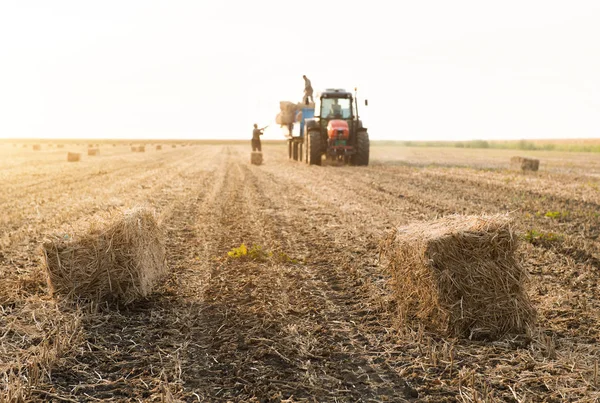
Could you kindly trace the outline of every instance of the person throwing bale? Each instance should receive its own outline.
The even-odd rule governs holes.
[[[261,143],[260,136],[263,135],[263,132],[266,127],[259,129],[256,123],[255,122],[254,126],[251,143],[253,152],[255,151],[262,152],[261,147]]]
[[[303,75],[303,78],[305,82],[305,85],[303,103],[308,106],[308,100],[310,97],[310,102],[314,104],[313,93],[313,89],[311,83],[311,81],[305,76],[307,75]]]

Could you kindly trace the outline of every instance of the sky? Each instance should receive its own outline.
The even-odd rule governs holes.
[[[266,127],[264,139],[284,139],[284,130],[274,123],[280,100],[301,101],[303,93],[303,73],[309,77],[316,91],[326,88],[356,89],[361,104],[360,114],[372,140],[435,140],[589,138],[600,136],[600,1],[456,1],[307,0],[299,2],[267,1],[146,0],[62,1],[0,1],[0,138],[43,138],[250,139],[253,122]]]

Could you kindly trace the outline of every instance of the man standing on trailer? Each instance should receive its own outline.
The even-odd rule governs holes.
[[[264,134],[263,133],[264,128],[260,129],[258,129],[258,127],[256,123],[255,122],[254,126],[251,144],[252,146],[252,152],[257,151],[261,152],[261,143],[260,136]]]
[[[303,75],[303,78],[305,82],[304,96],[303,101],[304,105],[308,104],[308,99],[310,96],[311,103],[314,103],[313,94],[313,89],[311,83],[311,81],[305,76],[307,75]]]

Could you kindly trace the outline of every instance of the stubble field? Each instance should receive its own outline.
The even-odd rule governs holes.
[[[9,143],[0,147],[0,400],[50,401],[383,402],[424,401],[592,402],[600,399],[598,372],[600,313],[598,284],[600,264],[600,159],[597,154],[373,146],[369,167],[328,166],[316,167],[288,160],[285,144],[263,144],[264,165],[249,164],[250,145],[232,143],[146,147],[146,153],[133,153],[127,144],[101,144],[98,156],[85,155],[86,145],[58,147],[43,144],[41,151]],[[518,256],[531,276],[528,290],[538,313],[538,326],[529,338],[482,342],[444,338],[418,329],[398,326],[388,275],[377,253],[380,240],[394,227],[417,221],[423,222],[450,214],[487,214],[511,212],[521,239]],[[47,235],[83,232],[94,219],[141,204],[155,210],[166,233],[170,277],[148,300],[117,308],[57,301],[49,297],[41,269],[40,246]],[[528,174],[507,169],[512,155],[532,156],[541,160],[540,172]],[[254,250],[250,257],[234,258],[227,253],[243,244]],[[67,163],[66,151],[83,151],[81,162]]]

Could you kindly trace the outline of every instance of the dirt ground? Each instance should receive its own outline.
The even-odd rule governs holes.
[[[132,153],[128,145],[101,145],[99,156],[83,156],[80,162],[66,163],[67,150],[85,151],[86,144],[58,149],[44,144],[40,152],[10,144],[0,144],[0,279],[5,285],[0,294],[0,400],[19,401],[90,402],[94,401],[157,402],[477,402],[591,402],[600,400],[598,373],[600,314],[598,280],[600,276],[600,158],[595,154],[498,150],[442,149],[373,146],[369,167],[328,166],[316,167],[288,160],[286,145],[263,145],[264,165],[250,165],[250,145],[225,144],[148,147],[146,153]],[[377,253],[380,240],[393,227],[455,213],[474,214],[511,212],[522,240],[518,254],[531,276],[529,292],[537,310],[539,326],[529,338],[482,342],[444,338],[418,329],[398,327],[386,271]],[[40,243],[49,234],[72,234],[85,229],[93,217],[141,204],[155,209],[167,234],[168,263],[174,274],[148,299],[126,307],[78,306],[49,298],[41,271]],[[541,160],[539,173],[523,173],[507,169],[512,155],[532,156]],[[244,243],[253,253],[240,259],[227,254]]]

